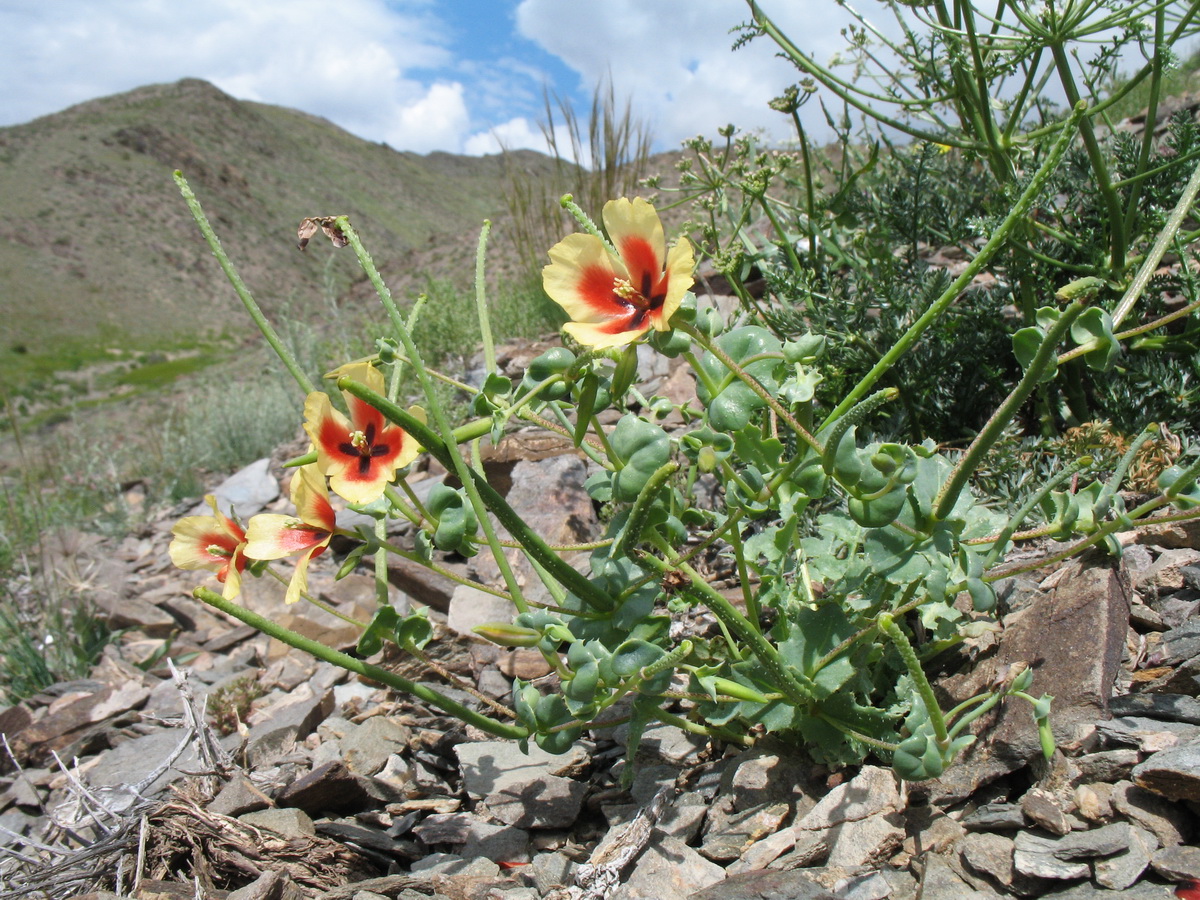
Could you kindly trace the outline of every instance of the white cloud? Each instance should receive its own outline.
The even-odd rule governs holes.
[[[552,156],[554,152],[540,124],[531,121],[525,117],[516,117],[489,130],[475,133],[465,141],[463,152],[469,155],[495,154],[507,150],[530,149]],[[567,125],[559,124],[554,127],[554,137],[558,155],[566,159],[573,159],[575,155]],[[579,162],[588,167],[591,163],[590,154],[587,147],[579,147]]]
[[[470,119],[464,97],[463,84],[456,83],[434,83],[423,96],[408,104],[392,111],[396,119],[387,132],[386,140],[392,147],[423,153],[439,150],[461,153],[461,141],[468,128]]]
[[[184,77],[202,77],[236,97],[295,107],[327,118],[368,139],[385,139],[400,150],[457,149],[470,129],[461,85],[426,83],[411,76],[411,71],[447,66],[454,62],[442,24],[432,16],[425,0],[340,0],[336,4],[323,0],[208,0],[198,3],[174,3],[167,0],[53,0],[7,0],[0,8],[0,56],[6,60],[8,71],[21,73],[21,90],[8,89],[0,102],[0,124],[20,122],[93,97]]]
[[[764,37],[733,53],[730,29],[749,18],[743,0],[635,0],[608,0],[604,3],[565,3],[560,0],[522,0],[516,14],[519,30],[579,73],[586,91],[610,77],[618,97],[632,97],[635,111],[650,122],[658,142],[671,146],[697,133],[711,134],[729,122],[744,130],[763,129],[776,140],[792,136],[789,120],[768,108],[767,103],[800,77],[797,68],[777,56],[778,48]],[[826,0],[778,0],[764,5],[780,27],[798,41],[800,47],[824,61],[845,43],[840,33],[850,16]],[[813,108],[809,119],[815,125],[824,125],[820,110]]]

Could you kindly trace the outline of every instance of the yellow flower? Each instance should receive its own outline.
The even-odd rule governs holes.
[[[693,282],[694,256],[690,242],[682,237],[667,252],[663,226],[653,206],[647,200],[623,198],[607,202],[602,215],[606,230],[618,254],[614,257],[599,238],[590,234],[569,235],[549,251],[551,263],[543,269],[543,284],[548,295],[573,319],[563,329],[581,343],[596,348],[622,346],[651,330],[668,331],[670,319]]]

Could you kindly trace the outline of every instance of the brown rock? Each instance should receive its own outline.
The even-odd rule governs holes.
[[[1118,669],[1128,626],[1131,593],[1128,572],[1100,553],[1087,553],[1065,565],[1050,592],[1039,596],[1026,608],[1010,618],[994,657],[975,667],[968,675],[944,680],[938,686],[947,696],[942,707],[951,707],[984,690],[1000,672],[1019,662],[1035,668],[1033,693],[1055,696],[1050,721],[1060,747],[1074,744],[1077,728],[1107,717],[1107,705]],[[931,796],[939,803],[967,798],[981,785],[1023,767],[1041,754],[1038,731],[1028,709],[1017,703],[1006,703],[976,722],[971,730],[982,736],[963,758],[931,785]]]

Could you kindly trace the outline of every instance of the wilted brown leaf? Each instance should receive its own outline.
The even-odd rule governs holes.
[[[304,250],[319,228],[330,239],[336,249],[346,246],[349,242],[345,235],[336,223],[338,216],[320,216],[303,218],[297,232],[300,250]]]

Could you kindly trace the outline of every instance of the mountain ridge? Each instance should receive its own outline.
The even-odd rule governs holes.
[[[5,322],[0,371],[17,372],[23,359],[114,342],[126,346],[239,331],[247,326],[239,302],[212,258],[171,177],[180,168],[199,198],[232,260],[267,312],[311,312],[361,276],[352,255],[314,244],[305,254],[296,249],[295,228],[305,216],[348,214],[383,270],[402,271],[413,254],[443,243],[456,246],[484,220],[504,216],[503,184],[508,165],[517,164],[536,177],[551,177],[554,160],[530,150],[507,156],[462,157],[440,152],[421,156],[360,139],[317,116],[277,106],[238,100],[200,79],[185,79],[88,101],[20,125],[0,128],[0,314]]]

